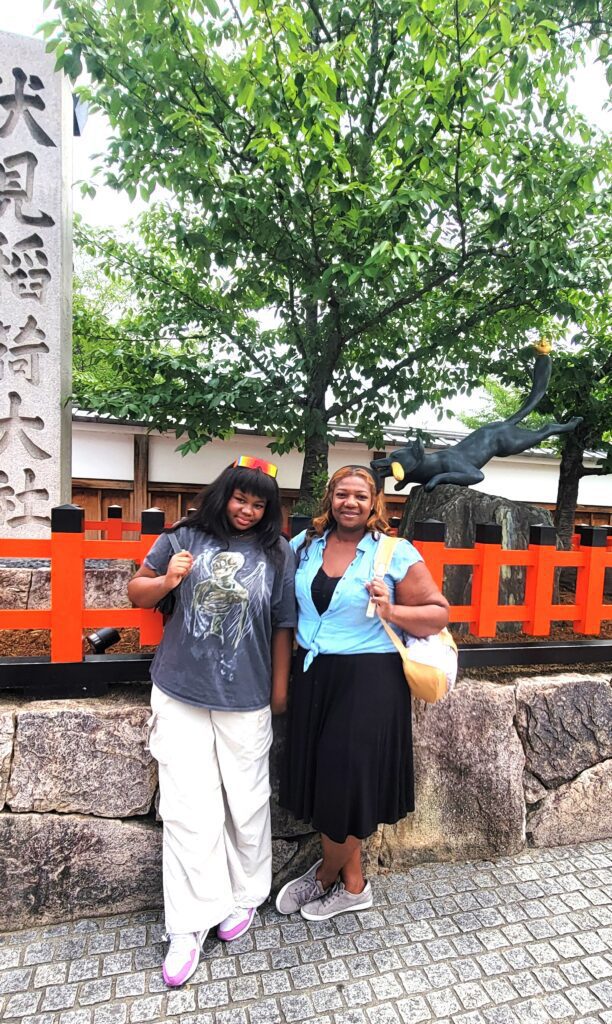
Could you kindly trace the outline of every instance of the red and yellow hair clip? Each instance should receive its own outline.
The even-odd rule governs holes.
[[[267,475],[273,478],[277,478],[278,467],[274,464],[253,456],[241,455],[232,464],[234,468],[239,467],[253,469],[258,469]]]

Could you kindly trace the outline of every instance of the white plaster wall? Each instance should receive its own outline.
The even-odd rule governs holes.
[[[151,482],[209,483],[228,465],[242,453],[263,458],[276,464],[279,469],[277,481],[282,488],[299,489],[303,460],[303,454],[296,451],[283,455],[272,454],[268,448],[269,438],[252,435],[240,435],[226,441],[212,441],[197,453],[182,457],[176,450],[177,441],[173,438],[152,435],[150,444],[149,463],[149,478]],[[372,457],[372,452],[363,444],[355,442],[339,442],[329,448],[329,467],[330,473],[347,464],[368,464]]]
[[[514,500],[556,504],[559,470],[559,463],[558,459],[518,456],[513,458],[495,459],[484,468],[485,479],[481,484],[475,485],[475,489],[502,496]],[[612,475],[600,477],[583,478],[579,484],[578,505],[593,506],[612,507]],[[590,468],[597,465],[596,460],[586,460],[585,465]]]
[[[207,484],[240,454],[250,454],[276,463],[279,467],[278,482],[283,489],[299,489],[303,457],[298,451],[280,456],[272,454],[267,446],[269,438],[243,434],[226,441],[215,440],[196,453],[182,457],[176,450],[176,438],[152,434],[150,440],[149,479],[153,483]],[[133,428],[109,424],[75,424],[73,430],[73,475],[80,478],[132,480],[133,476]],[[485,469],[485,479],[476,489],[520,501],[555,503],[558,483],[558,461],[549,457],[518,456],[492,461]],[[582,479],[579,495],[579,504],[612,507],[612,475]],[[365,445],[357,442],[340,442],[330,447],[329,458],[330,473],[349,463],[368,464],[373,454]],[[394,494],[394,480],[387,480],[384,488],[387,494]],[[409,494],[410,486],[400,493]]]
[[[134,474],[134,450],[133,433],[131,429],[124,430],[102,425],[82,425],[74,424],[72,439],[72,470],[74,478],[123,480],[132,482]]]
[[[279,467],[278,482],[282,488],[298,488],[302,457],[295,453],[281,456],[273,455],[267,447],[270,439],[258,436],[240,435],[225,441],[213,440],[197,453],[183,456],[175,450],[178,442],[175,438],[156,435],[150,437],[149,460],[149,478],[151,482],[173,482],[185,484],[208,484],[228,465],[240,455],[247,454],[273,462]]]
[[[580,483],[579,490],[579,503],[587,505],[599,505],[607,507],[612,506],[612,475],[583,478]],[[585,464],[590,467],[594,468],[597,463],[594,462]]]
[[[516,457],[492,460],[484,469],[485,479],[481,484],[474,485],[474,489],[497,495],[512,500],[552,503],[556,501],[559,467],[557,461],[534,457],[525,458]]]

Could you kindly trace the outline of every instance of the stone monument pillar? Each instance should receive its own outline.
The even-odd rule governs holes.
[[[50,531],[50,507],[70,500],[71,468],[71,415],[65,403],[71,389],[71,190],[72,100],[67,80],[54,70],[54,56],[45,53],[42,41],[0,32],[0,537],[45,537]]]

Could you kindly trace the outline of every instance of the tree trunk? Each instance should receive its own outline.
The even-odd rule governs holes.
[[[321,410],[311,409],[306,424],[306,432],[303,467],[300,485],[300,502],[307,502],[314,506],[321,495],[324,484],[327,478],[329,442],[327,436],[327,425]]]
[[[565,549],[569,549],[571,545],[571,540],[574,530],[574,522],[578,496],[579,483],[582,475],[583,466],[584,446],[580,438],[574,432],[565,436],[561,460],[554,523],[561,545]]]
[[[306,362],[308,383],[307,384],[308,401],[304,419],[305,448],[299,500],[305,511],[310,505],[313,512],[323,491],[327,479],[329,442],[328,437],[328,418],[326,414],[326,396],[333,374],[333,347],[328,339],[320,336],[319,313],[317,301],[304,301],[305,311],[305,332],[307,356]]]

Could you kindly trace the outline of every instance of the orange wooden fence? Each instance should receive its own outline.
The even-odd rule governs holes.
[[[471,566],[472,572],[471,604],[451,606],[450,621],[468,623],[470,634],[484,638],[495,637],[497,626],[509,622],[520,622],[527,636],[548,636],[552,622],[569,621],[577,634],[598,635],[603,621],[612,619],[612,604],[604,604],[604,581],[606,569],[612,568],[612,539],[607,528],[582,527],[574,539],[572,551],[557,551],[555,530],[546,526],[532,526],[527,550],[508,550],[501,547],[501,528],[494,523],[477,527],[475,547],[466,550],[445,547],[443,523],[432,521],[416,524],[414,543],[423,556],[438,586],[443,587],[445,566]],[[123,559],[140,563],[164,527],[163,511],[152,509],[142,513],[141,522],[125,522],[111,509],[111,519],[98,521],[84,520],[84,510],[69,504],[52,509],[52,532],[49,540],[0,539],[0,558],[50,559],[51,569],[51,596],[49,610],[0,610],[0,630],[27,629],[49,629],[51,633],[51,662],[80,662],[83,657],[83,633],[106,626],[139,629],[141,646],[158,644],[162,633],[162,616],[152,609],[84,608],[84,564],[86,559]],[[526,571],[525,599],[522,605],[499,604],[500,569],[504,566],[524,566]],[[555,569],[573,568],[578,572],[574,603],[553,604]],[[106,540],[86,540],[86,529],[104,532]],[[139,540],[122,540],[123,534],[138,532]]]
[[[83,658],[83,633],[106,626],[139,629],[140,645],[155,645],[161,639],[163,624],[161,615],[153,609],[84,608],[84,564],[86,559],[123,559],[141,563],[156,537],[164,528],[163,511],[149,510],[142,513],[141,522],[125,522],[119,517],[98,521],[84,520],[84,510],[68,504],[52,509],[51,537],[47,540],[17,539],[0,539],[0,558],[37,558],[50,559],[51,570],[50,607],[44,610],[0,610],[0,630],[49,629],[51,633],[51,662],[80,662]],[[85,538],[85,530],[101,530],[108,539],[90,540]],[[125,532],[138,532],[140,540],[128,541],[120,539]]]
[[[491,524],[477,525],[475,546],[470,549],[448,549],[444,542],[445,525],[435,521],[416,523],[414,544],[422,555],[437,585],[442,588],[445,566],[471,566],[473,570],[470,605],[451,605],[449,621],[468,623],[471,635],[484,638],[495,637],[497,626],[507,622],[522,623],[524,634],[532,636],[548,636],[553,622],[570,622],[577,634],[598,635],[603,621],[612,619],[612,604],[605,604],[604,586],[606,569],[612,568],[612,541],[608,528],[582,527],[574,537],[571,551],[556,550],[556,533],[551,526],[533,526],[530,531],[530,542],[526,550],[507,550],[501,546],[501,526]],[[526,568],[525,597],[522,605],[499,603],[500,570],[504,566],[522,566]],[[572,568],[578,571],[574,603],[553,604],[555,570]]]

